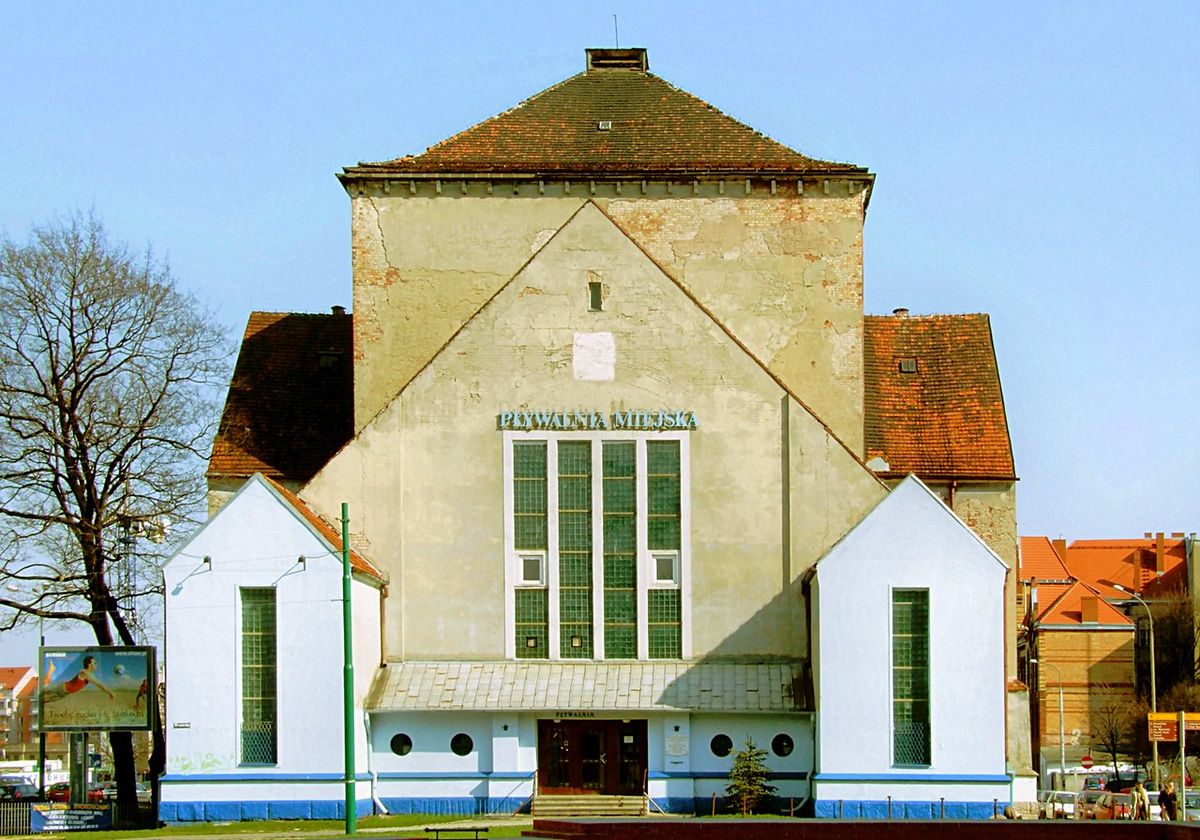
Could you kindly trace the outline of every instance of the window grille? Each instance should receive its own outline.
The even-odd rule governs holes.
[[[930,741],[929,662],[929,590],[898,589],[893,591],[892,618],[893,744],[894,764],[926,766],[930,763]]]
[[[276,594],[273,588],[245,588],[241,590],[242,610],[241,680],[242,708],[241,735],[241,762],[245,764],[274,764],[277,759],[277,707],[276,678],[277,656],[276,621]]]

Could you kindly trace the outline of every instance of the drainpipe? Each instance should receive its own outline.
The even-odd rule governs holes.
[[[364,708],[363,717],[364,725],[368,747],[367,752],[367,768],[371,781],[371,798],[378,814],[386,815],[390,813],[377,794],[378,778],[377,774],[373,767],[372,758],[373,749],[371,745],[373,741],[370,714]]]

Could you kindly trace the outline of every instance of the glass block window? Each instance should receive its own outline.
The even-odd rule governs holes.
[[[243,588],[241,592],[241,746],[240,761],[244,764],[275,764],[277,759],[277,682],[276,594],[274,588]]]
[[[548,640],[548,591],[544,588],[518,588],[515,592],[515,620],[516,654],[517,658],[549,658]]]
[[[648,594],[648,618],[649,658],[654,659],[669,658],[676,659],[681,657],[680,589],[649,589]]]
[[[558,472],[559,614],[560,657],[565,658],[591,658],[594,654],[593,634],[592,561],[592,449],[589,441],[560,441],[557,446]]]
[[[929,642],[929,591],[924,589],[898,589],[893,591],[892,618],[893,750],[893,760],[896,765],[928,766],[930,762]]]
[[[514,547],[518,550],[547,548],[547,449],[545,442],[519,442],[514,445],[513,456],[514,536]]]
[[[655,586],[678,586],[677,558],[681,543],[681,489],[680,446],[678,441],[650,441],[646,443],[647,459],[647,539],[650,551],[670,549],[671,553],[651,556],[655,566]],[[678,588],[651,589],[648,594],[648,629],[650,658],[679,658],[681,654],[682,625],[680,592]]]
[[[604,563],[604,656],[610,659],[637,658],[636,571],[637,567],[636,444],[632,441],[607,441],[602,444]]]

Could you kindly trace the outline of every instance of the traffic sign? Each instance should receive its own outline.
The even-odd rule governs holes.
[[[1093,759],[1091,755],[1084,755],[1081,759],[1081,766],[1085,769],[1090,769],[1093,765]]]
[[[1183,716],[1186,732],[1193,732],[1200,731],[1200,713],[1192,712],[1183,713],[1175,712],[1165,712],[1155,713],[1148,713],[1149,740],[1161,742],[1177,742],[1179,738],[1178,723]]]

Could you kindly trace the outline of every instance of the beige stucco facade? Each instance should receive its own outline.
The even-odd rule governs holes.
[[[496,425],[505,410],[615,411],[672,409],[694,411],[699,426],[688,434],[689,468],[691,620],[686,628],[693,657],[802,657],[807,654],[799,577],[884,495],[886,489],[830,431],[782,385],[779,377],[735,338],[597,204],[589,201],[578,205],[506,284],[471,286],[489,299],[474,317],[458,309],[441,324],[446,331],[459,316],[466,322],[448,337],[421,332],[434,354],[428,364],[399,360],[419,370],[409,383],[378,410],[357,436],[304,490],[305,499],[324,511],[350,500],[354,537],[393,580],[386,617],[387,656],[420,659],[502,658],[507,631],[504,613],[504,437]],[[612,335],[615,352],[610,379],[582,378],[575,358],[578,336]],[[564,205],[534,200],[526,235]],[[590,311],[587,284],[603,277],[603,311]],[[395,301],[378,289],[363,290],[378,316]],[[382,339],[356,352],[368,356],[387,342]]]

